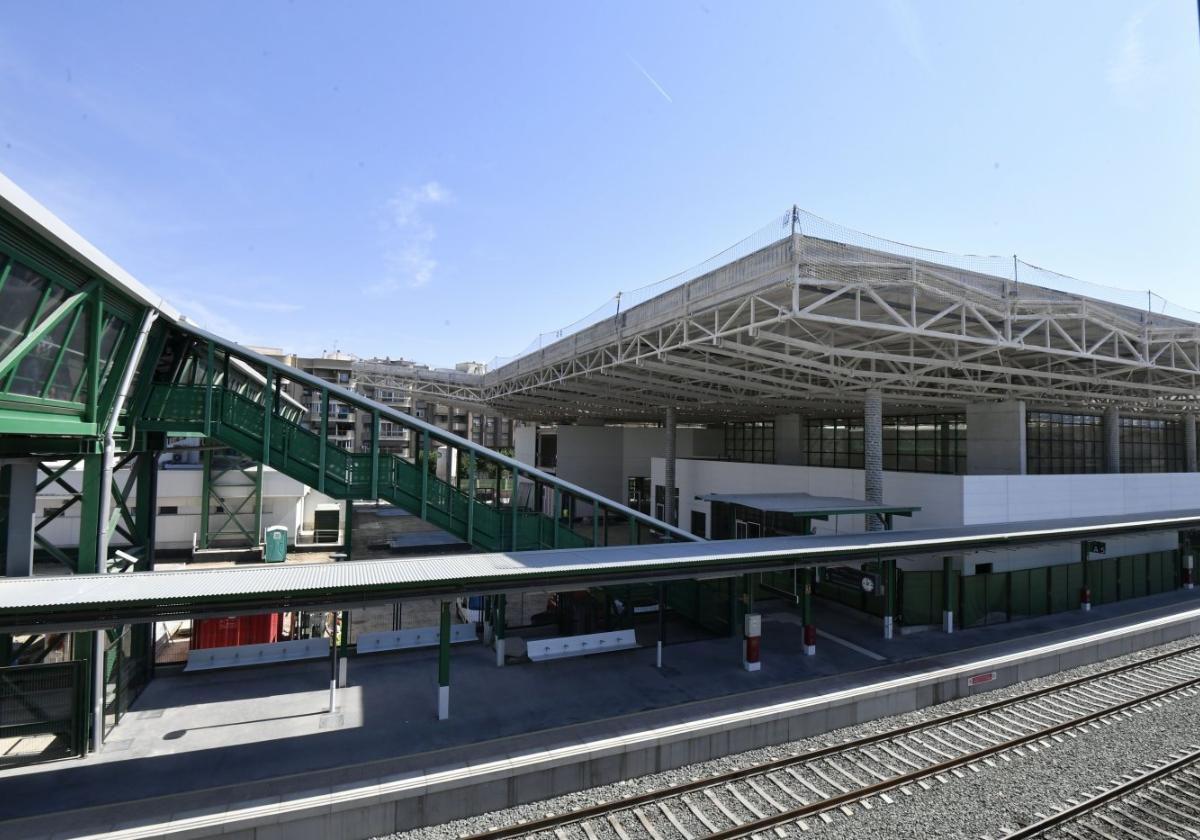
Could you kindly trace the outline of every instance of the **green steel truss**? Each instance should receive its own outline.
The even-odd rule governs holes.
[[[196,332],[172,372],[161,366],[132,422],[138,435],[155,432],[207,437],[337,499],[381,499],[400,506],[484,550],[522,550],[689,538],[649,517],[641,515],[439,429],[238,347]],[[382,451],[373,434],[364,452],[351,452],[328,438],[331,413],[345,408],[366,413],[374,430],[385,420],[410,430],[417,442],[413,459]],[[466,468],[453,483],[436,476],[434,449],[457,449],[457,462]],[[280,395],[303,388],[316,411],[315,419]],[[505,499],[495,491],[497,487],[519,488]],[[486,500],[480,497],[481,479],[486,479]]]

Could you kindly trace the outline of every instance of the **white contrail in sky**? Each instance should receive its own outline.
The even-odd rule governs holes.
[[[639,62],[630,55],[626,54],[630,61],[655,88],[669,103],[673,103],[672,99],[666,91],[650,74]]]

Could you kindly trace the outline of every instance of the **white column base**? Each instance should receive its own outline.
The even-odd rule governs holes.
[[[656,642],[656,668],[662,669],[663,651],[663,646],[661,641]]]
[[[438,695],[438,720],[446,720],[449,716],[450,686],[439,686]]]
[[[749,672],[753,672],[760,671],[762,666],[761,661],[751,662],[744,660],[743,665],[744,669]]]
[[[1183,588],[1186,590],[1190,590],[1194,588],[1194,584],[1191,582],[1187,582],[1189,583],[1184,584]]]
[[[954,615],[952,611],[945,610],[947,611],[943,611],[943,631],[948,634],[952,634],[954,631]]]
[[[338,666],[338,688],[345,688],[348,683],[348,658],[344,656],[339,659]]]
[[[885,640],[889,640],[893,638],[893,616],[883,616],[883,637]]]
[[[338,710],[337,697],[337,681],[331,677],[330,682],[328,712],[332,714]]]
[[[506,639],[502,638],[497,638],[495,641],[496,663],[497,667],[504,667],[505,663],[506,649]]]
[[[1091,607],[1090,602],[1081,602],[1081,610],[1085,612],[1090,611]]]
[[[815,655],[816,651],[816,645],[803,645],[803,655],[807,656],[811,656]]]

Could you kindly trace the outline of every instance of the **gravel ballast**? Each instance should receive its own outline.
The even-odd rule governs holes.
[[[970,773],[908,796],[893,792],[891,805],[873,797],[870,810],[853,805],[853,817],[838,813],[829,821],[809,819],[805,837],[856,838],[980,837],[985,834],[999,835],[1001,827],[1029,821],[1035,811],[1044,811],[1102,782],[1123,775],[1143,763],[1197,741],[1196,728],[1191,724],[1200,708],[1200,696],[1179,698],[1109,726],[1104,726],[1025,756],[996,760],[994,767],[983,767],[981,773]],[[823,735],[586,790],[475,817],[385,836],[390,840],[448,840],[552,813],[559,814],[724,771],[759,763],[916,723],[1131,663],[1196,644],[1200,637],[1193,637],[1107,661],[898,716],[833,731]],[[578,830],[568,828],[568,837]]]

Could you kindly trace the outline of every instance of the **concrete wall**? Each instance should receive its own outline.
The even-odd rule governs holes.
[[[514,459],[520,462],[535,467],[536,449],[536,437],[537,429],[536,425],[527,423],[518,423],[514,429]]]
[[[963,499],[964,523],[970,524],[1117,514],[1131,514],[1186,509],[1200,507],[1200,473],[1146,473],[1138,474],[1042,475],[1008,476],[963,476]]]
[[[774,443],[775,463],[785,465],[805,465],[807,461],[807,441],[804,436],[805,427],[803,418],[796,414],[787,414],[774,417]]]
[[[556,474],[562,478],[617,501],[625,501],[627,478],[650,476],[651,458],[663,455],[665,434],[661,428],[637,427],[560,426],[557,430],[558,450]],[[718,429],[685,429],[677,429],[676,438],[677,451],[680,457],[720,457],[724,444],[723,430]]]
[[[967,474],[972,475],[1023,475],[1026,471],[1026,441],[1025,404],[1021,401],[1006,401],[1002,402],[968,404],[966,411],[967,429]]]
[[[677,461],[676,481],[680,491],[680,522],[690,525],[692,510],[711,514],[710,503],[695,500],[695,496],[715,492],[794,492],[862,499],[865,494],[862,470],[686,459]],[[933,474],[884,472],[884,497],[887,502],[911,504],[924,508],[911,518],[896,517],[896,529],[943,527],[962,525],[961,488],[962,477]],[[863,516],[843,516],[813,523],[815,533],[859,532],[863,527]],[[661,458],[653,458],[652,482],[661,485],[663,480],[663,462]]]
[[[896,517],[893,526],[898,530],[1103,515],[1119,515],[1200,507],[1200,473],[1068,475],[964,476],[884,471],[884,501],[921,506],[912,518]],[[676,478],[680,493],[680,522],[690,528],[692,510],[705,512],[711,530],[711,504],[695,500],[695,496],[715,492],[796,492],[852,498],[865,496],[862,470],[679,459]],[[1073,542],[971,553],[961,556],[965,573],[972,573],[977,563],[991,563],[996,572],[1078,561],[1078,545]],[[1176,531],[1109,538],[1108,556],[1117,556],[1167,550],[1177,547]],[[842,516],[812,523],[818,534],[860,532],[863,528],[862,516]],[[904,558],[905,569],[940,569],[940,558]],[[662,459],[655,457],[652,478],[657,485],[663,482]]]

